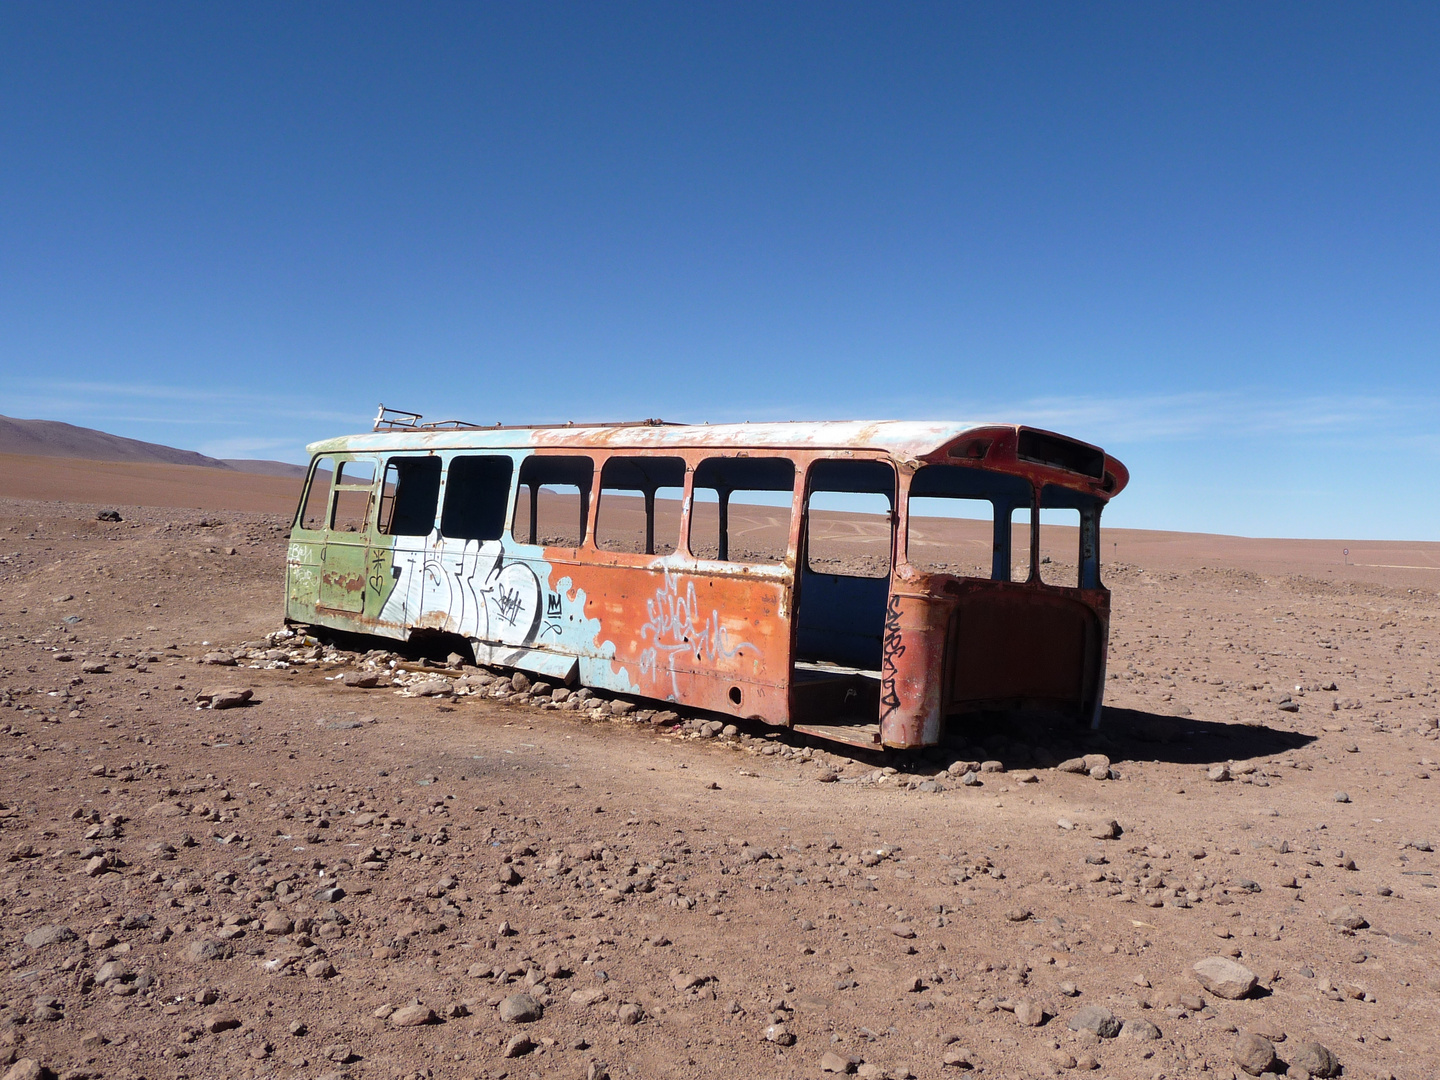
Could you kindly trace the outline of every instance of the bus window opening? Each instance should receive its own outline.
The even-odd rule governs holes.
[[[594,467],[589,457],[566,457],[532,456],[523,461],[519,476],[520,488],[512,531],[517,542],[556,547],[579,548],[584,541]]]
[[[441,464],[439,457],[393,457],[387,462],[381,492],[377,528],[382,533],[399,536],[426,536],[434,527],[440,482]]]
[[[784,563],[788,553],[795,474],[794,462],[780,458],[713,458],[702,461],[695,471],[688,548],[696,558],[751,563]]]
[[[962,466],[926,465],[912,477],[907,505],[906,557],[912,566],[925,573],[1024,581],[1029,578],[1031,486],[1022,478]]]
[[[636,457],[611,457],[602,465],[600,494],[596,524],[596,546],[602,550],[635,554],[666,555],[674,553],[679,541],[685,466],[683,458]]]

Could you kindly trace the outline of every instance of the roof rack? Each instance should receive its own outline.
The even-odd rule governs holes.
[[[673,423],[656,418],[631,421],[592,423],[534,424],[508,425],[500,423],[488,425],[456,420],[452,420],[424,423],[422,414],[388,407],[381,403],[371,431],[511,430],[534,429],[559,429],[580,427],[601,428],[679,426]]]

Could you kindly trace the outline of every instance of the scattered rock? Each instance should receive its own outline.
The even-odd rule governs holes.
[[[1226,782],[1232,780],[1232,774],[1229,765],[1223,763],[1212,766],[1207,772],[1207,779],[1212,782]]]
[[[841,1056],[833,1051],[826,1051],[821,1058],[820,1067],[823,1072],[839,1074],[850,1074],[854,1069],[854,1065],[849,1058]]]
[[[1087,1005],[1076,1011],[1067,1022],[1067,1026],[1073,1031],[1088,1031],[1104,1039],[1114,1038],[1120,1033],[1121,1023],[1109,1010],[1097,1005]]]
[[[1256,988],[1258,980],[1255,974],[1243,965],[1228,957],[1212,956],[1195,964],[1192,969],[1197,979],[1206,990],[1218,997],[1233,1000],[1244,998]]]
[[[4,1074],[3,1080],[45,1080],[52,1075],[49,1071],[33,1059],[23,1058],[16,1061],[12,1067]]]
[[[1161,1038],[1162,1034],[1158,1027],[1149,1021],[1138,1018],[1133,1018],[1123,1021],[1120,1032],[1120,1037],[1137,1041],[1153,1041]]]
[[[397,1009],[389,1015],[388,1022],[394,1027],[412,1027],[428,1025],[436,1022],[436,1016],[432,1009],[423,1005],[416,1004]]]
[[[1015,1005],[1014,1012],[1015,1019],[1023,1026],[1030,1027],[1037,1027],[1043,1025],[1046,1018],[1046,1014],[1043,1008],[1027,1000],[1022,1000]]]
[[[543,1014],[543,1005],[529,994],[523,992],[510,995],[501,1001],[498,1010],[501,1021],[507,1023],[529,1023],[539,1020]]]
[[[193,963],[200,963],[223,960],[233,955],[233,948],[228,943],[206,939],[198,939],[191,942],[186,951],[186,958]]]
[[[517,1058],[529,1053],[534,1049],[534,1043],[527,1034],[521,1033],[510,1038],[505,1045],[503,1052],[504,1058]]]
[[[1259,1076],[1270,1069],[1275,1060],[1275,1048],[1269,1040],[1250,1032],[1242,1031],[1237,1035],[1232,1052],[1235,1064],[1246,1073],[1252,1076]]]
[[[974,1055],[970,1049],[953,1044],[944,1051],[942,1058],[942,1064],[947,1067],[970,1070],[974,1067]]]
[[[1331,912],[1329,916],[1329,922],[1333,925],[1349,930],[1357,930],[1366,928],[1369,924],[1365,918],[1348,906],[1342,906]]]
[[[200,662],[207,665],[233,667],[237,665],[237,662],[233,655],[227,653],[215,652],[211,652],[203,655]]]
[[[34,949],[40,949],[55,944],[63,943],[75,940],[77,936],[73,930],[67,926],[61,925],[46,925],[31,931],[23,936],[23,943]]]
[[[378,685],[379,677],[376,673],[360,671],[347,671],[339,678],[343,686],[366,689],[373,688]]]
[[[104,509],[96,512],[96,520],[100,521],[116,523],[121,522],[123,519],[119,512],[113,509]]]
[[[1112,819],[1106,819],[1092,828],[1089,835],[1093,838],[1103,840],[1119,838],[1123,831],[1117,820]]]
[[[1288,1052],[1289,1063],[1292,1068],[1302,1069],[1313,1077],[1330,1078],[1339,1074],[1341,1067],[1340,1063],[1332,1051],[1317,1042],[1307,1041],[1298,1043]]]
[[[1351,802],[1350,796],[1345,791],[1336,791],[1333,796],[1333,800],[1338,803],[1347,803]]]
[[[785,1024],[776,1023],[767,1027],[764,1032],[764,1036],[767,1041],[783,1046],[791,1046],[797,1041],[794,1034],[790,1032]]]

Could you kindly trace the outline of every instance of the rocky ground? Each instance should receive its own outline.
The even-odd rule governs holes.
[[[121,522],[96,521],[94,506],[9,500],[0,503],[0,934],[5,962],[0,1065],[14,1077],[487,1077],[1021,1077],[1229,1078],[1246,1070],[1422,1079],[1440,1058],[1434,776],[1439,749],[1433,668],[1439,575],[1411,566],[1316,572],[1272,549],[1151,548],[1106,571],[1116,604],[1107,714],[1098,734],[1021,722],[963,731],[943,753],[907,758],[857,755],[839,746],[548,688],[365,642],[288,637],[278,625],[285,522],[270,515],[120,507]]]

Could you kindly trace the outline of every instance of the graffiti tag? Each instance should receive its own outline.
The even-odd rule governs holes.
[[[640,674],[653,679],[659,677],[662,665],[669,674],[671,686],[670,701],[679,698],[676,661],[681,653],[694,652],[697,661],[715,661],[735,657],[745,648],[756,649],[749,641],[731,642],[728,631],[722,626],[717,608],[697,623],[698,603],[693,582],[689,583],[682,597],[676,576],[666,569],[663,584],[646,604],[647,621],[640,629],[641,641],[649,643],[640,656]]]
[[[882,644],[881,721],[887,718],[902,705],[898,692],[898,680],[897,661],[906,651],[900,626],[900,598],[892,596],[889,600],[885,615]]]

